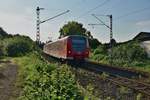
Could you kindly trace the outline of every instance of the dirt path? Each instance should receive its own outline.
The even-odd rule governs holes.
[[[19,93],[16,86],[15,85],[17,74],[17,68],[18,66],[14,64],[9,61],[0,61],[0,66],[1,64],[0,71],[0,100],[16,100],[16,99],[19,94]]]

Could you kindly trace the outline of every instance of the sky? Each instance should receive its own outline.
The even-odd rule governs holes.
[[[52,17],[65,11],[70,10],[70,12],[41,24],[41,33],[40,35],[43,42],[50,40],[48,39],[56,40],[60,34],[59,31],[60,28],[69,21],[76,21],[83,24],[83,25],[87,30],[91,32],[93,36],[99,40],[99,41],[104,43],[109,42],[109,39],[110,35],[109,30],[106,26],[102,25],[91,26],[87,24],[100,24],[100,22],[90,14],[95,14],[97,17],[108,25],[110,21],[109,17],[105,16],[106,15],[112,15],[113,17],[113,37],[116,41],[121,42],[129,40],[136,36],[139,32],[143,31],[146,32],[150,32],[150,0],[5,0],[1,0],[0,7],[0,27],[2,27],[7,33],[12,34],[20,34],[30,36],[34,41],[36,38],[36,7],[38,6],[45,9],[40,11],[40,15],[41,21]]]

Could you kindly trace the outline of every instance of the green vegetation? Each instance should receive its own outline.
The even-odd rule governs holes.
[[[89,44],[91,49],[96,49],[101,43],[97,40],[99,39],[93,38],[91,39],[89,39]]]
[[[2,49],[4,49],[1,41],[0,44],[0,57],[1,59],[4,54],[4,50]]]
[[[25,55],[25,54],[30,52],[34,48],[33,45],[34,47],[33,43],[34,44],[32,40],[31,41],[28,37],[14,36],[16,37],[6,39],[4,40],[3,41],[5,49],[7,55],[12,57],[13,56],[20,56]]]
[[[33,42],[28,36],[18,35],[20,34],[12,35],[11,35],[6,32],[1,28],[0,29],[0,58],[2,58],[4,56],[14,57],[18,56],[22,56],[32,51],[37,50],[39,51],[39,49],[36,45],[35,42]]]
[[[102,63],[109,63],[109,58],[107,49],[105,45],[99,45],[95,50],[94,48],[92,55],[91,54],[91,59]]]
[[[0,27],[0,40],[4,39],[5,38],[11,37],[11,35],[10,35],[6,32]]]
[[[22,95],[20,99],[23,100],[29,100],[27,99],[36,100],[50,100],[48,99],[55,100],[67,100],[65,99],[72,100],[79,100],[83,99],[83,97],[80,92],[78,87],[76,84],[74,77],[67,66],[65,65],[61,66],[58,64],[50,64],[45,62],[43,58],[42,58],[36,54],[30,54],[30,55],[22,57],[23,58],[15,58],[14,61],[18,63],[20,66],[20,71],[19,75],[22,80],[23,78],[23,82],[21,79],[20,83],[22,87],[23,85],[23,91]]]
[[[26,36],[16,35],[10,35],[5,32],[1,27],[0,30],[0,59],[6,56],[9,57],[17,57],[12,60],[19,65],[19,69],[18,73],[19,73],[17,84],[18,85],[20,86],[22,90],[21,95],[19,99],[22,100],[50,100],[48,99],[55,100],[73,100],[94,99],[96,98],[92,95],[94,91],[92,86],[91,85],[87,86],[87,89],[83,89],[78,85],[77,84],[75,80],[75,77],[71,72],[67,65],[61,65],[57,63],[54,64],[46,62],[41,56],[41,51],[38,47],[35,42],[33,42],[30,38]],[[148,59],[145,51],[140,46],[138,42],[132,41],[128,43],[117,45],[115,41],[112,43],[115,44],[112,55],[113,57],[113,65],[119,66],[139,68],[143,70],[150,71],[150,59]],[[69,35],[81,35],[85,36],[89,38],[89,43],[92,50],[91,59],[102,63],[109,64],[110,59],[108,46],[105,45],[100,43],[97,39],[94,39],[90,32],[85,29],[81,23],[76,22],[72,21],[74,22],[69,22],[60,29],[60,37],[61,37]],[[103,73],[101,77],[105,78],[109,76],[105,73]],[[122,87],[121,92],[127,91],[123,88]],[[140,98],[140,96],[136,98]]]
[[[135,68],[137,67],[143,70],[148,69],[149,69],[148,72],[150,69],[150,62],[149,58],[148,58],[146,53],[143,48],[142,49],[137,41],[131,41],[131,42],[124,44],[119,45],[114,47],[113,50],[112,57],[113,55],[113,65],[118,66],[131,67],[135,67]],[[109,64],[110,59],[109,54],[109,49],[107,49],[105,45],[100,45],[100,46],[96,48],[93,52],[91,56],[91,60],[92,59],[99,62],[107,64]]]
[[[63,37],[69,35],[83,35],[85,36],[89,35],[89,37],[92,37],[89,31],[88,34],[85,34],[87,30],[84,28],[83,29],[83,25],[80,23],[72,21],[73,22],[69,22],[62,27],[59,32],[60,32],[60,37],[63,36]]]
[[[66,24],[59,30],[60,34],[59,38],[70,35],[80,35],[85,36],[89,38],[89,43],[91,48],[94,49],[99,45],[102,44],[96,39],[92,37],[94,36],[92,36],[90,31],[86,31],[88,30],[84,28],[82,24],[74,21],[70,21],[72,22],[69,22]]]
[[[10,57],[7,59],[13,59],[13,62],[17,63],[19,65],[18,69],[18,73],[16,86],[20,87],[21,93],[19,99],[22,100],[30,100],[28,99],[35,100],[50,100],[48,99],[55,100],[82,100],[87,97],[85,95],[84,97],[83,89],[76,83],[74,75],[71,72],[68,66],[66,65],[61,65],[56,63],[54,64],[46,62],[41,56],[41,51],[35,43],[30,38],[26,36],[16,35],[9,35],[5,32],[3,30],[3,35],[1,35],[0,46],[0,57]]]
[[[15,36],[3,38],[3,40],[0,40],[0,57],[5,56],[13,57],[22,56],[34,50],[38,50],[37,46],[35,44],[29,37],[25,36],[17,35],[13,35]]]

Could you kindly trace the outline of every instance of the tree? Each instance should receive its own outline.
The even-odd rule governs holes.
[[[2,40],[6,38],[9,38],[14,37],[10,34],[9,34],[4,30],[2,30],[4,29],[0,27],[0,40]]]
[[[89,37],[92,37],[90,32],[86,30],[83,26],[83,24],[73,21],[69,22],[62,27],[59,32],[60,32],[60,37],[59,38],[69,35],[81,35]]]
[[[0,26],[0,38],[3,38],[8,36],[8,32],[7,34]]]
[[[66,24],[59,30],[60,34],[59,38],[69,35],[80,35],[85,36],[89,38],[89,43],[91,48],[94,49],[100,44],[102,44],[96,39],[92,37],[94,36],[92,36],[90,31],[86,31],[88,30],[84,28],[83,25],[83,24],[73,21],[69,22]]]
[[[101,44],[97,39],[93,38],[91,39],[89,39],[89,44],[92,49],[95,49]]]
[[[141,48],[138,42],[134,41],[131,42],[126,44],[124,44],[120,45],[113,48],[112,57],[113,55],[113,61],[115,65],[120,65],[133,66],[131,65],[135,62],[143,62],[146,58],[147,60],[147,55],[143,48]]]
[[[86,31],[85,34],[88,38],[89,36],[89,39],[93,39],[93,36],[92,36],[90,31]]]
[[[117,43],[115,39],[111,39],[111,44],[114,46],[116,46]]]
[[[1,40],[0,42],[0,59],[4,54],[4,45],[3,47]]]
[[[34,50],[34,51],[37,50],[36,47],[35,43],[27,36],[17,35],[19,34],[15,35],[11,38],[7,38],[3,40],[3,42],[5,53],[7,56],[15,57],[18,56],[22,56]]]

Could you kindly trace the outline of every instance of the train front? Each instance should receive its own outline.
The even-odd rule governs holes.
[[[86,60],[89,56],[89,46],[88,39],[86,37],[82,36],[71,36],[68,38],[67,51],[67,57],[68,59],[81,60]]]

